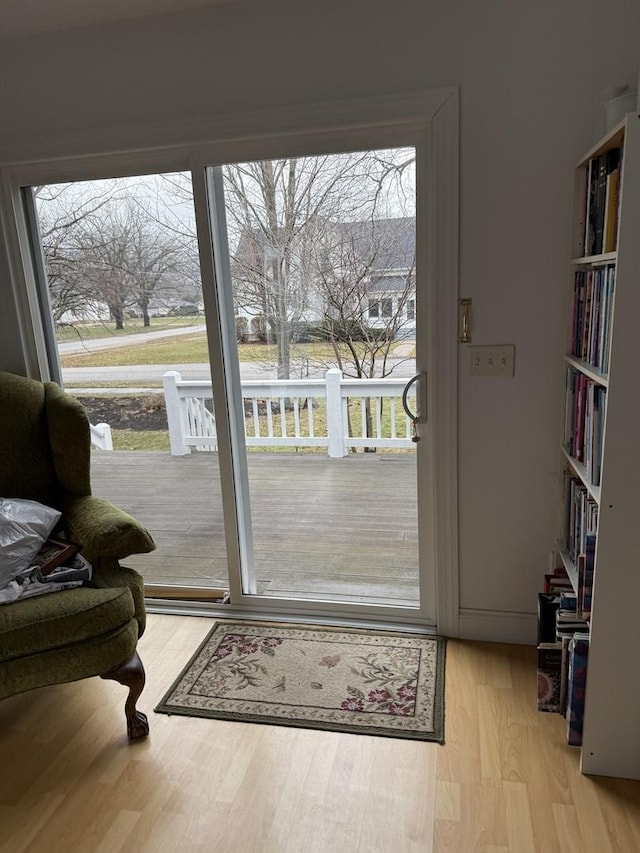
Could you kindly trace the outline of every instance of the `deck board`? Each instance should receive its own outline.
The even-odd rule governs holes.
[[[383,454],[355,454],[344,459],[330,459],[323,455],[284,453],[249,453],[248,460],[258,590],[266,595],[361,600],[399,604],[418,601],[417,528],[415,457],[408,455],[391,459]],[[140,520],[153,534],[158,548],[153,554],[132,556],[125,562],[140,571],[148,582],[220,587],[228,585],[217,453],[196,453],[180,458],[163,452],[93,452],[92,457],[92,492],[110,500]]]

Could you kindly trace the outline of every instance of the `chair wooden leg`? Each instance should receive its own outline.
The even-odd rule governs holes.
[[[143,665],[138,653],[134,650],[131,658],[100,677],[113,680],[129,688],[129,694],[125,704],[125,711],[127,722],[127,732],[130,740],[145,738],[149,732],[149,726],[147,716],[142,712],[136,709],[136,703],[144,687],[145,681],[145,673]]]

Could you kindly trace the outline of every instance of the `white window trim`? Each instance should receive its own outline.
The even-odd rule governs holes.
[[[270,157],[335,152],[363,147],[418,143],[429,132],[431,162],[423,163],[417,184],[423,188],[417,209],[427,210],[427,227],[417,233],[417,252],[427,259],[431,286],[428,294],[417,294],[416,314],[423,317],[431,306],[439,320],[434,337],[419,360],[437,368],[427,390],[435,413],[432,427],[439,449],[434,464],[434,493],[428,497],[434,514],[438,514],[436,550],[436,603],[439,631],[448,636],[457,636],[459,618],[457,460],[457,349],[459,132],[458,127],[459,96],[457,88],[440,88],[404,95],[301,106],[188,123],[174,122],[153,126],[143,125],[54,138],[40,137],[20,146],[19,151],[10,144],[0,145],[0,214],[25,360],[30,376],[49,378],[42,325],[38,311],[36,284],[29,254],[28,233],[20,198],[20,186],[170,171],[186,171],[212,164]],[[424,532],[435,539],[434,529]]]

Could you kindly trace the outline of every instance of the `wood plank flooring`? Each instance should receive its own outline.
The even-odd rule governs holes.
[[[330,459],[323,454],[251,453],[248,458],[258,592],[268,595],[303,598],[320,596],[341,600],[366,600],[396,605],[418,601],[416,478],[414,457],[395,454],[354,454],[343,459]],[[154,583],[183,583],[226,588],[228,583],[217,453],[195,453],[183,458],[160,452],[119,452],[92,454],[92,484],[94,493],[110,500],[141,520],[150,530],[159,548],[152,554],[128,558],[126,562]]]
[[[0,702],[0,853],[308,853],[636,853],[640,848],[640,782],[584,777],[578,771],[578,752],[564,745],[562,719],[535,712],[535,656],[532,648],[456,641],[448,642],[444,746],[384,738],[155,714],[151,711],[213,624],[209,619],[153,615],[139,646],[149,677],[139,706],[150,715],[151,734],[147,742],[127,745],[123,712],[124,688],[96,679],[43,689]]]

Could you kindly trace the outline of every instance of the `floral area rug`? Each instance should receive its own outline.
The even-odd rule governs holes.
[[[443,742],[444,682],[444,639],[429,636],[263,623],[218,622],[155,710],[164,713],[312,728]]]

